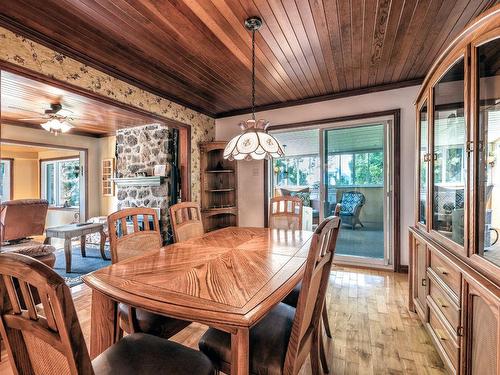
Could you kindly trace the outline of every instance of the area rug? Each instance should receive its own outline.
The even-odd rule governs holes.
[[[54,269],[58,274],[64,278],[68,286],[72,287],[83,283],[82,277],[87,274],[107,266],[111,264],[111,260],[105,260],[101,258],[99,246],[88,244],[86,246],[86,257],[81,257],[80,245],[78,241],[72,248],[72,256],[71,273],[66,273],[65,266],[65,260],[64,249],[57,249],[55,253],[56,259]],[[110,259],[111,255],[110,256],[109,246],[106,246],[105,250],[107,258]]]

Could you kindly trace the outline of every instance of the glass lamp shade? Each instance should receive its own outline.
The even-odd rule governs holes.
[[[223,156],[225,159],[234,160],[261,160],[272,157],[280,157],[284,156],[283,148],[279,142],[273,136],[266,133],[266,129],[269,123],[264,120],[249,120],[239,125],[244,129],[243,133],[235,137],[229,142],[225,148]]]
[[[64,133],[70,130],[73,126],[67,122],[65,121],[61,121],[57,119],[52,119],[44,123],[41,124],[42,128],[49,132],[57,134],[60,133]]]

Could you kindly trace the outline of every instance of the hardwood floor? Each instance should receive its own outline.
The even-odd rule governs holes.
[[[327,303],[333,339],[325,339],[331,373],[336,375],[379,374],[446,374],[442,363],[419,319],[407,309],[408,288],[407,275],[388,272],[342,267],[334,267],[330,277],[327,299]],[[73,288],[75,302],[86,341],[88,346],[90,334],[90,291],[86,286]],[[205,329],[203,325],[193,324],[172,338],[180,343],[196,348],[198,340]],[[2,350],[0,367],[0,375],[12,374],[5,350]],[[310,375],[310,367],[308,361],[302,368],[301,375]]]

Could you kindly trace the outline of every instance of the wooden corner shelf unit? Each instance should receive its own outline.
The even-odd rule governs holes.
[[[500,138],[500,5],[497,5],[472,22],[437,60],[425,79],[416,102],[416,169],[415,224],[409,230],[410,252],[409,282],[410,286],[409,308],[418,314],[447,369],[451,374],[472,375],[500,375],[500,238]]]
[[[223,159],[223,152],[227,142],[207,142],[200,144],[201,158],[201,184],[202,188],[201,201],[201,208],[204,227],[206,232],[230,226],[238,226],[237,182],[237,162]]]

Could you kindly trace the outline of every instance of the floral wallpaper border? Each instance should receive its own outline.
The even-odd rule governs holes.
[[[0,27],[0,59],[37,72],[58,80],[67,82],[90,91],[145,110],[191,126],[191,192],[193,200],[199,201],[200,197],[200,159],[199,142],[212,141],[215,136],[215,119],[136,87],[77,61],[31,40]]]

